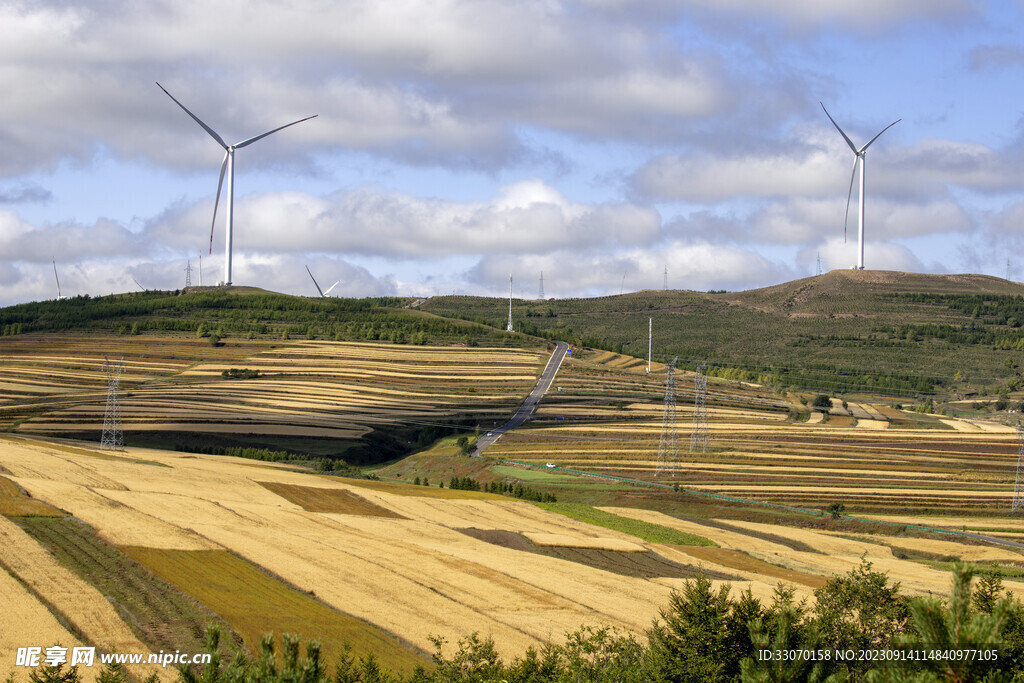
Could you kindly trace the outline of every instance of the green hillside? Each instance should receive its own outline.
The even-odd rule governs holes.
[[[966,397],[1018,388],[1020,352],[1024,347],[1024,286],[997,278],[978,275],[929,275],[879,271],[834,271],[823,275],[747,292],[643,291],[620,296],[542,301],[514,300],[513,315],[523,332],[646,357],[648,318],[653,319],[655,360],[679,356],[680,364],[689,368],[706,361],[716,374],[779,385],[847,392],[859,390],[902,397],[939,392]],[[420,307],[443,316],[459,316],[503,328],[507,314],[506,300],[471,297],[434,297]]]
[[[1016,392],[1020,387],[1020,353],[1024,347],[1024,285],[983,275],[932,275],[851,269],[745,292],[644,291],[617,296],[555,300],[515,300],[512,308],[518,334],[507,334],[507,299],[446,295],[418,301],[393,297],[352,299],[294,297],[252,288],[192,288],[186,292],[146,292],[30,303],[0,309],[0,333],[7,335],[47,332],[85,331],[121,334],[165,334],[233,340],[270,341],[284,338],[538,348],[540,337],[646,357],[648,318],[653,319],[655,361],[680,357],[680,366],[692,368],[705,361],[713,374],[771,385],[840,393],[865,392],[896,397],[938,394],[949,400]]]
[[[535,341],[463,321],[448,320],[407,307],[414,300],[391,297],[357,299],[300,297],[275,293],[253,287],[204,288],[194,287],[186,290],[138,292],[97,297],[81,296],[68,299],[26,303],[0,309],[0,333],[4,336],[42,332],[90,331],[130,335],[149,333],[187,334],[202,337],[260,340],[292,338],[356,341],[362,340],[417,344],[464,342],[472,345],[537,346]]]

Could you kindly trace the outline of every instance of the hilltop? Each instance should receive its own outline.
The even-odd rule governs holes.
[[[858,391],[909,396],[943,391],[963,396],[1017,388],[1016,352],[1024,348],[1024,285],[982,275],[932,275],[882,271],[833,271],[823,275],[745,292],[642,291],[619,296],[557,300],[514,300],[513,315],[524,332],[643,357],[647,354],[648,317],[654,321],[654,358],[664,360],[678,356],[683,367],[706,363],[730,377],[839,392]],[[475,297],[434,297],[420,308],[444,316],[454,316],[501,326],[507,314],[506,300]]]

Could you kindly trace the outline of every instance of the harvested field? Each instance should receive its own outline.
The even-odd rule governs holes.
[[[241,635],[252,655],[259,654],[259,637],[272,631],[278,636],[285,633],[299,635],[303,644],[310,639],[319,640],[323,646],[324,662],[334,664],[345,643],[353,644],[353,653],[359,657],[371,653],[388,668],[409,674],[416,665],[424,665],[426,658],[393,636],[326,605],[311,595],[300,591],[268,575],[256,566],[225,551],[187,551],[132,547],[124,547],[123,551],[162,579],[201,602],[221,616]]]
[[[198,652],[203,650],[206,624],[217,622],[222,625],[228,641],[233,633],[216,615],[161,581],[155,581],[149,573],[115,548],[102,541],[87,527],[76,520],[39,517],[17,519],[18,525],[50,553],[60,565],[70,570],[83,582],[92,586],[102,596],[102,600],[115,608],[119,617],[147,647],[135,649],[142,651],[176,650]],[[83,617],[88,611],[78,611],[71,595],[65,604],[69,620],[76,624],[86,618],[91,625],[93,617]],[[96,645],[104,648],[104,640],[97,639]]]
[[[274,482],[255,482],[310,512],[324,512],[384,517],[402,519],[406,519],[401,515],[369,501],[348,490],[310,487]]]
[[[425,421],[442,422],[467,416],[495,421],[505,419],[532,385],[546,358],[546,353],[516,349],[478,349],[327,342],[293,341],[279,347],[262,344],[234,345],[229,349],[197,346],[196,340],[141,337],[132,338],[133,356],[126,359],[121,406],[123,427],[131,444],[133,434],[160,444],[180,444],[196,432],[244,442],[288,442],[298,437],[312,437],[352,445],[377,428],[396,428],[414,431]],[[0,348],[0,382],[19,389],[0,402],[0,423],[25,434],[101,434],[107,384],[102,370],[105,341],[67,343],[53,340],[66,354],[59,356],[41,355],[22,342]],[[260,376],[249,379],[225,379],[220,374],[232,366],[259,370]]]
[[[510,655],[579,627],[581,623],[616,625],[638,631],[647,627],[668,595],[669,586],[577,564],[568,576],[562,559],[503,549],[477,541],[438,523],[348,514],[307,512],[250,480],[254,468],[221,459],[146,452],[146,459],[168,467],[140,467],[131,461],[132,454],[108,460],[7,443],[0,451],[0,459],[20,485],[38,498],[67,500],[70,511],[90,514],[102,535],[123,537],[132,534],[123,519],[152,520],[179,533],[166,536],[170,543],[197,536],[204,543],[230,550],[352,616],[400,636],[421,649],[430,649],[429,636],[438,633],[454,639],[470,630],[491,633]],[[320,486],[344,489],[409,518],[407,507],[438,505],[435,516],[454,506],[466,506],[457,527],[466,527],[465,516],[490,525],[493,510],[498,519],[546,532],[579,534],[588,525],[545,512],[530,504],[477,493],[457,492],[463,500],[397,495],[382,489],[403,488],[393,484],[375,489],[353,484],[268,467],[259,469],[259,480],[302,486],[315,481]],[[150,548],[161,541],[159,534],[134,532]],[[116,485],[101,490],[87,488],[96,478]],[[588,535],[608,537],[615,533],[596,529]],[[405,486],[414,493],[426,487]],[[79,467],[88,460],[90,470]]]
[[[66,620],[85,640],[106,652],[146,652],[148,648],[125,622],[109,600],[94,587],[59,563],[54,556],[12,522],[0,516],[0,543],[5,549],[0,561],[0,566],[19,579]],[[155,666],[129,666],[131,672],[143,678],[154,672]],[[172,681],[177,677],[173,673],[156,669],[162,680]]]
[[[662,427],[664,374],[639,375],[592,361],[568,358],[559,375],[560,392],[546,396],[535,421],[501,438],[487,451],[490,456],[539,466],[556,459],[558,467],[677,485],[681,488],[824,511],[833,502],[842,503],[849,514],[884,513],[905,506],[924,514],[962,514],[962,501],[967,500],[972,513],[999,516],[1009,511],[1018,446],[1005,426],[990,422],[958,420],[903,410],[861,399],[849,402],[849,412],[839,399],[833,399],[834,414],[824,423],[819,412],[810,412],[810,421],[799,421],[809,397],[789,395],[786,399],[752,386],[720,380],[710,382],[707,393],[709,446],[708,452],[688,453],[676,472],[655,478]],[[691,373],[683,373],[677,384],[677,440],[685,444],[690,433],[694,387]]]
[[[3,608],[0,612],[0,650],[4,655],[0,660],[0,674],[6,676],[14,674],[23,675],[25,668],[16,667],[14,654],[18,647],[34,646],[45,647],[58,644],[64,647],[71,648],[83,645],[81,641],[70,633],[50,612],[45,605],[41,602],[10,574],[0,567],[0,593],[4,598]],[[84,679],[92,681],[98,671],[86,669]]]

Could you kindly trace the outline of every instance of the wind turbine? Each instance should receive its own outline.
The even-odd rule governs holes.
[[[901,121],[901,118],[885,127],[866,144],[858,149],[852,141],[838,125],[825,108],[823,103],[819,102],[829,119],[840,133],[855,155],[846,211],[846,216],[844,220],[844,242],[846,237],[846,226],[848,222],[848,215],[854,180],[856,175],[858,163],[860,164],[859,229],[859,254],[856,269],[860,270],[864,269],[864,227],[865,205],[865,174],[866,152],[869,146],[887,130]]]
[[[59,279],[55,263],[55,257],[53,257],[53,265],[57,290],[57,301],[66,299],[66,297],[62,296],[60,290]]]
[[[210,252],[212,253],[213,234],[217,208],[226,170],[228,175],[227,196],[226,236],[225,257],[225,274],[224,285],[231,285],[233,214],[234,160],[234,152],[276,132],[318,116],[313,115],[271,130],[233,145],[229,145],[214,131],[177,100],[157,82],[158,86],[182,109],[197,123],[226,151],[221,167],[211,227]]]
[[[322,290],[309,269],[307,265],[306,268],[308,274],[309,274],[321,297],[327,297],[334,288],[339,284],[340,284],[341,280],[337,281],[332,285],[325,291]]]

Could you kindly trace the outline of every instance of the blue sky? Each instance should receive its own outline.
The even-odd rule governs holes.
[[[0,305],[55,297],[51,259],[56,259],[64,295],[104,293],[183,286],[186,261],[202,258],[204,285],[223,279],[224,198],[209,254],[210,224],[222,150],[155,85],[156,81],[231,143],[312,114],[319,116],[237,151],[233,283],[304,295],[316,294],[303,266],[342,295],[503,294],[513,272],[517,296],[534,297],[542,270],[547,296],[585,296],[661,287],[666,266],[672,288],[740,290],[814,274],[819,254],[824,269],[850,268],[856,261],[856,189],[845,243],[843,221],[853,155],[821,110],[820,100],[858,145],[898,118],[867,153],[866,268],[938,273],[983,272],[1023,280],[1024,160],[1024,1],[952,0],[517,0],[345,2],[14,2],[0,6],[0,198]]]

